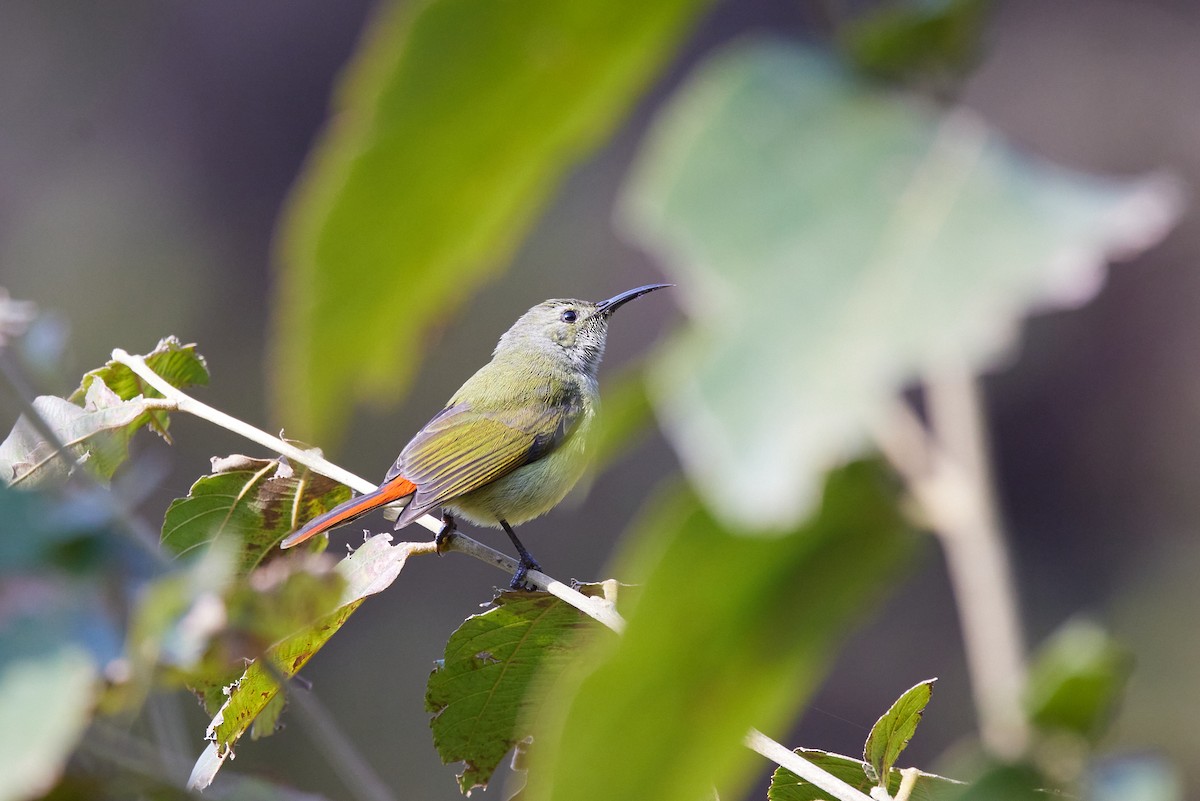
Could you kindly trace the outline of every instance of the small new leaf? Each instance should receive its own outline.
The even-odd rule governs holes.
[[[296,470],[284,461],[235,455],[221,459],[213,458],[213,475],[202,477],[191,488],[187,497],[175,500],[168,509],[163,523],[162,542],[165,548],[178,556],[218,539],[230,538],[240,547],[239,573],[248,573],[274,551],[280,540],[307,520],[350,498],[350,490],[337,482],[303,468]],[[317,547],[324,547],[325,538],[319,538]]]
[[[160,341],[153,351],[142,357],[149,368],[172,386],[182,389],[191,386],[208,384],[209,374],[204,357],[196,351],[194,344],[182,345],[176,337],[168,336]],[[125,364],[110,360],[102,367],[85,374],[80,385],[68,399],[77,404],[84,400],[94,381],[100,381],[123,400],[132,400],[137,397],[152,398],[162,398],[161,394],[147,384]],[[168,416],[166,411],[153,411],[148,424],[169,442],[170,438],[167,432]]]
[[[794,749],[796,753],[811,763],[868,795],[876,782],[868,776],[871,765],[850,757],[818,750]],[[786,768],[780,767],[774,772],[768,791],[768,801],[832,801],[832,795],[804,780]],[[932,774],[921,772],[908,797],[910,801],[940,801],[951,798],[963,789],[964,785],[958,781]],[[894,798],[904,777],[899,770],[891,769],[887,775],[886,790]]]
[[[890,775],[893,766],[913,735],[925,709],[931,698],[932,686],[936,679],[929,679],[918,684],[903,693],[891,707],[872,727],[864,747],[865,770],[869,779],[883,786],[883,777]]]
[[[458,777],[461,792],[468,794],[477,787],[485,787],[502,758],[530,732],[517,729],[542,697],[537,683],[557,675],[570,658],[579,632],[596,625],[576,609],[545,592],[503,592],[486,612],[468,618],[450,637],[443,662],[430,674],[426,697],[427,708],[434,716],[431,722],[434,743],[444,763],[463,762],[465,767]]]

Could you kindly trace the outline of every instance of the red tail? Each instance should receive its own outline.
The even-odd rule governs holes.
[[[289,548],[325,531],[350,522],[359,517],[387,504],[410,496],[416,492],[416,485],[402,477],[397,477],[370,493],[354,498],[311,520],[300,529],[286,537],[281,543],[281,548]]]

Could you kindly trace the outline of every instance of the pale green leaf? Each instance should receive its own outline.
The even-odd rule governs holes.
[[[72,641],[64,621],[52,626],[42,619],[24,618],[8,623],[0,633],[0,734],[0,801],[19,801],[41,796],[53,785],[90,718],[98,671],[94,659],[83,647]]]
[[[0,479],[12,486],[31,487],[65,479],[79,461],[98,478],[108,479],[127,458],[129,441],[138,428],[149,423],[151,418],[144,399],[121,400],[98,379],[91,383],[82,407],[56,396],[39,396],[32,406],[66,450],[59,452],[23,414],[0,446]]]
[[[518,728],[519,723],[526,724],[546,692],[546,680],[557,676],[580,642],[577,635],[584,629],[598,626],[576,609],[545,592],[503,592],[486,612],[470,617],[450,636],[442,662],[430,675],[426,695],[426,707],[434,715],[431,724],[435,746],[444,763],[464,762],[464,768],[457,778],[464,794],[485,786],[503,757],[530,732]]]
[[[868,769],[868,778],[878,782],[884,775],[889,775],[898,758],[914,734],[932,694],[932,686],[936,679],[930,679],[916,685],[901,695],[871,729],[864,747],[864,759]]]
[[[357,398],[393,402],[408,384],[420,362],[426,336],[504,265],[567,170],[607,138],[670,56],[706,0],[571,2],[540,0],[501,4],[485,0],[390,1],[382,5],[334,100],[332,118],[284,215],[281,238],[281,270],[273,336],[274,398],[290,429],[312,440],[327,441],[342,430]]]
[[[876,782],[867,776],[868,764],[860,760],[828,752],[808,749],[797,749],[795,753],[867,795]],[[768,801],[836,801],[830,794],[804,780],[785,768],[780,767],[774,771],[768,791]],[[909,797],[910,801],[944,801],[962,790],[962,784],[954,780],[932,774],[921,772]],[[893,769],[888,772],[887,788],[890,795],[895,796],[903,777],[899,770]]]
[[[981,369],[1012,344],[1019,320],[1033,308],[1082,302],[1101,284],[1106,256],[1133,252],[1158,240],[1179,213],[1178,193],[1168,180],[1108,180],[1071,172],[1019,155],[967,110],[939,113],[929,105],[858,80],[814,51],[776,43],[737,44],[703,64],[658,121],[622,203],[623,228],[667,263],[694,323],[666,349],[650,373],[658,416],[705,499],[731,525],[755,528],[790,525],[810,506],[823,469],[860,450],[869,430],[898,391],[945,362]]]
[[[239,571],[246,574],[270,555],[278,552],[278,542],[306,521],[348,499],[351,491],[341,484],[302,467],[297,469],[280,459],[261,459],[235,455],[213,460],[213,475],[202,477],[192,486],[187,497],[173,501],[165,516],[162,532],[162,544],[169,551],[178,556],[217,540],[230,540],[239,551]],[[316,544],[322,548],[327,540],[321,537]]]
[[[642,584],[621,639],[596,638],[557,685],[535,728],[527,797],[535,801],[646,798],[658,801],[690,801],[710,795],[714,783],[723,797],[741,798],[756,768],[755,756],[739,745],[751,724],[769,731],[786,725],[813,688],[857,618],[884,589],[914,542],[901,518],[889,478],[878,465],[862,462],[831,475],[820,511],[803,525],[768,538],[748,538],[722,527],[691,494],[676,490],[654,500],[628,540],[630,550],[616,574]]]

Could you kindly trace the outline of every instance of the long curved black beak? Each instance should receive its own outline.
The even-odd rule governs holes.
[[[618,308],[628,302],[650,292],[663,288],[675,286],[671,284],[650,284],[628,290],[596,304],[596,314],[607,317],[611,315]]]

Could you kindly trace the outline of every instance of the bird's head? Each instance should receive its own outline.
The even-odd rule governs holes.
[[[495,352],[496,356],[507,355],[530,359],[548,359],[594,376],[604,353],[609,320],[616,309],[628,302],[652,291],[670,286],[670,284],[652,284],[626,291],[606,300],[595,302],[573,299],[552,299],[544,301],[529,310],[502,336]]]

